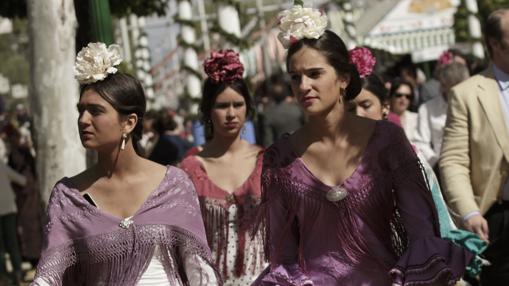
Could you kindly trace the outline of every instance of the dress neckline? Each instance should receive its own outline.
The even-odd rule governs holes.
[[[161,191],[162,188],[169,175],[171,169],[171,165],[168,165],[163,178],[155,189],[151,191],[151,192],[140,206],[136,211],[136,212],[131,215],[124,218],[114,215],[99,208],[89,203],[83,196],[81,192],[77,189],[69,186],[64,183],[69,177],[64,177],[60,184],[64,185],[68,189],[76,195],[77,195],[79,200],[90,209],[99,214],[112,220],[116,222],[121,222],[126,220],[133,219],[141,212],[143,211],[149,201],[151,201],[154,196]]]
[[[208,175],[204,165],[202,161],[197,158],[199,156],[195,155],[190,156],[198,165],[201,172],[204,178],[216,189],[223,193],[227,196],[233,195],[244,189],[244,188],[252,179],[256,174],[258,170],[258,164],[259,164],[262,157],[261,155],[263,154],[263,150],[261,150],[256,154],[256,159],[255,166],[253,170],[243,183],[230,192],[218,186],[215,182],[210,179]]]
[[[351,174],[343,180],[344,181],[337,185],[330,185],[325,183],[321,180],[309,169],[304,161],[301,157],[296,154],[289,143],[287,145],[290,150],[291,155],[295,158],[298,163],[312,179],[328,189],[331,189],[337,187],[344,187],[359,173],[361,168],[365,165],[369,153],[372,148],[373,142],[375,141],[376,135],[380,127],[379,121],[376,121],[372,133],[371,133],[366,145],[362,152],[361,158],[359,162],[356,166]],[[285,140],[289,141],[289,136],[284,136]]]

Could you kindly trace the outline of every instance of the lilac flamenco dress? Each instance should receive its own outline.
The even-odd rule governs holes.
[[[211,264],[210,251],[207,244],[198,201],[192,182],[183,171],[174,167],[168,167],[165,177],[133,216],[123,219],[109,214],[87,202],[79,191],[68,186],[66,178],[57,183],[52,192],[48,207],[49,221],[46,228],[44,248],[37,269],[34,285],[173,285],[217,285],[221,283]],[[154,277],[158,279],[158,284],[150,283]]]
[[[262,175],[262,212],[267,229],[267,244],[270,266],[261,274],[253,285],[277,285],[288,286],[315,285],[370,286],[399,285],[432,285],[439,281],[447,281],[446,284],[454,284],[462,275],[472,256],[468,251],[440,238],[438,219],[432,198],[421,172],[419,161],[401,129],[390,122],[378,121],[358,167],[339,187],[346,189],[347,195],[344,199],[334,202],[327,200],[327,194],[335,187],[326,185],[316,178],[306,167],[303,161],[290,150],[288,136],[283,137],[266,151]]]

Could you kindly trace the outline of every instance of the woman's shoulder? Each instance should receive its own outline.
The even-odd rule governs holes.
[[[69,177],[63,177],[56,183],[54,188],[61,189],[59,190],[66,189],[74,189],[82,192],[92,185],[98,178],[94,174],[93,166],[92,168],[88,168],[81,172],[73,176]]]
[[[285,165],[294,160],[296,156],[292,149],[290,145],[291,137],[296,135],[294,134],[285,133],[277,140],[270,146],[263,150],[263,165],[265,168],[272,167],[281,167]]]
[[[186,156],[179,164],[178,167],[185,171],[186,172],[192,172],[198,168],[200,167],[200,162],[196,155],[188,155],[190,156]]]

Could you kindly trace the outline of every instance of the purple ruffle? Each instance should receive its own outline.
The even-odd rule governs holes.
[[[393,284],[406,286],[415,285],[430,285],[435,282],[440,281],[447,281],[448,285],[454,285],[462,276],[466,267],[469,263],[473,256],[469,251],[448,241],[443,240],[437,237],[427,237],[413,241],[394,267],[389,272],[393,280]]]
[[[301,268],[298,265],[294,264],[292,265],[280,265],[276,267],[271,269],[270,267],[266,268],[258,278],[252,285],[253,286],[261,285],[296,286],[313,286],[314,284],[310,278],[302,272]]]

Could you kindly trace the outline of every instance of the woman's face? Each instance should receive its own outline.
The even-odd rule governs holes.
[[[388,106],[384,106],[376,95],[366,89],[362,89],[359,95],[353,100],[348,103],[347,107],[349,111],[354,113],[359,116],[369,118],[375,120],[380,120],[384,119],[384,110],[386,114],[388,111]]]
[[[390,105],[391,111],[392,111],[398,115],[402,115],[404,111],[406,111],[408,108],[411,102],[412,98],[412,93],[411,89],[408,85],[404,84],[402,84],[395,92],[395,93],[391,95],[390,101]]]
[[[338,76],[334,68],[329,64],[324,56],[315,49],[304,46],[291,57],[289,64],[289,72],[291,79],[291,86],[294,94],[306,114],[311,115],[319,114],[329,111],[335,107],[341,105],[340,100],[340,90],[346,88],[348,84],[348,80],[344,77]]]
[[[112,105],[105,100],[96,92],[94,90],[88,89],[82,95],[77,106],[79,114],[78,123],[80,138],[83,146],[88,149],[98,150],[112,150],[120,146],[123,129],[123,125],[118,112],[114,109]]]
[[[214,137],[217,135],[227,137],[238,136],[246,120],[247,109],[244,97],[232,88],[228,87],[221,93],[217,97],[211,112],[211,120],[213,125]]]

